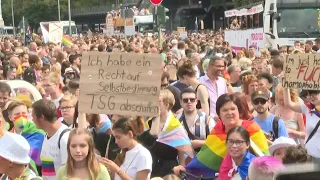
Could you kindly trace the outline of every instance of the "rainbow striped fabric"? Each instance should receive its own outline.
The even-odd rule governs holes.
[[[193,149],[192,149],[190,140],[184,128],[181,124],[178,119],[176,119],[174,115],[170,112],[167,119],[162,131],[159,133],[157,141],[175,148],[180,151],[185,152],[188,156],[193,157],[194,155]]]
[[[30,148],[30,152],[29,154],[31,158],[36,164],[37,165],[41,165],[40,157],[42,146],[44,139],[45,134],[44,131],[41,130],[36,128],[35,124],[32,122],[28,122],[23,129],[21,135],[29,142]]]
[[[42,175],[45,176],[49,176],[47,177],[53,176],[57,175],[56,174],[54,166],[54,163],[52,159],[48,158],[41,158],[42,164]]]
[[[62,39],[62,43],[64,46],[68,46],[73,45],[71,38],[64,34],[63,33]]]
[[[205,144],[201,148],[200,152],[196,155],[186,167],[187,171],[193,174],[197,175],[201,175],[210,177],[214,177],[215,173],[219,172],[220,167],[223,160],[227,153],[226,140],[227,132],[225,132],[225,128],[222,122],[223,121],[219,121],[211,132],[207,138]],[[253,121],[243,120],[242,126],[250,133],[250,138],[258,147],[264,155],[269,155],[267,141],[265,136],[258,124]]]

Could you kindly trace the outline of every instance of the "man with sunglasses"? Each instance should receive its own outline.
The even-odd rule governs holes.
[[[257,90],[257,91],[253,93],[251,98],[254,108],[258,115],[254,117],[254,121],[258,123],[260,127],[264,132],[270,144],[276,139],[280,137],[289,137],[283,120],[277,117],[269,112],[270,96],[270,92],[267,90]]]
[[[183,125],[188,134],[188,135],[191,140],[192,147],[194,148],[196,152],[198,152],[203,144],[204,144],[207,136],[208,136],[215,125],[215,121],[205,113],[200,111],[196,109],[197,102],[198,100],[196,96],[196,92],[192,89],[190,88],[186,88],[181,92],[180,97],[180,102],[183,109],[183,110],[182,114],[177,115],[177,117]]]

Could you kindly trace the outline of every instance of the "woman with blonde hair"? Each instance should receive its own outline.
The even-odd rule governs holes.
[[[76,128],[78,129],[73,129],[70,133],[67,146],[68,157],[66,165],[59,168],[57,175],[57,180],[65,180],[77,178],[85,180],[111,180],[107,169],[103,165],[99,163],[94,152],[94,145],[93,140],[89,131],[85,129],[80,129]]]
[[[276,87],[275,92],[275,97],[276,105],[271,108],[270,113],[271,113],[280,118],[283,119],[284,122],[290,138],[294,139],[297,143],[299,143],[299,139],[304,139],[305,137],[305,127],[302,113],[295,112],[290,109],[289,107],[284,104],[284,93],[285,89],[280,84]],[[298,102],[298,93],[296,89],[291,89],[290,92],[290,96],[292,101],[294,102]]]
[[[255,75],[250,74],[242,77],[242,89],[244,94],[245,94],[247,102],[248,103],[249,109],[253,116],[257,115],[256,114],[256,113],[252,104],[251,97],[252,93],[256,91],[258,88],[258,80]]]
[[[160,110],[159,114],[160,115],[147,122],[149,129],[140,135],[138,139],[143,145],[149,149],[152,155],[153,162],[157,162],[158,163],[153,163],[151,177],[162,177],[172,173],[172,169],[179,164],[185,166],[185,160],[184,155],[185,153],[167,144],[158,141],[159,134],[165,130],[166,124],[168,124],[173,117],[173,113],[170,111],[175,103],[175,99],[173,94],[168,89],[160,90],[160,95],[159,99],[160,103]]]

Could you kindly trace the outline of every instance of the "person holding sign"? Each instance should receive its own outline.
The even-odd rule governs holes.
[[[320,90],[308,90],[308,92],[310,96],[310,101],[311,105],[307,106],[301,99],[297,102],[292,102],[290,94],[289,89],[286,89],[284,93],[284,101],[285,105],[289,107],[292,110],[299,113],[303,113],[306,117],[306,133],[305,148],[307,149],[308,153],[312,158],[313,162],[319,164],[320,162],[320,147],[318,142],[320,141],[320,128],[319,130],[320,122]]]
[[[167,138],[178,140],[179,139],[175,136],[183,134],[188,138],[187,134],[184,130],[178,119],[176,119],[171,111],[172,108],[175,103],[174,95],[167,89],[160,91],[160,99],[159,97],[160,105],[160,111],[159,116],[154,118],[147,123],[150,129],[141,134],[138,139],[143,145],[149,149],[152,155],[153,162],[158,162],[153,164],[151,177],[162,177],[172,173],[172,169],[179,164],[184,166],[185,164],[184,152],[172,146],[170,146],[170,142],[159,142],[160,135],[165,134],[168,126],[174,121],[178,127],[173,130],[168,130]],[[189,139],[189,144],[191,151],[192,149],[191,144]]]

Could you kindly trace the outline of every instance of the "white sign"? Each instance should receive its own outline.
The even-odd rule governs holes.
[[[104,34],[105,34],[109,36],[113,36],[114,34],[114,26],[113,17],[110,15],[109,14],[106,18],[106,28],[104,32]]]
[[[49,23],[49,42],[52,42],[58,44],[56,43],[60,43],[62,42],[63,30],[62,26],[60,22],[56,22],[58,23]]]
[[[127,36],[134,36],[136,34],[135,30],[135,26],[125,26],[125,32]]]
[[[185,39],[188,37],[187,32],[180,32],[180,38]]]
[[[226,30],[225,33],[225,41],[229,42],[229,43],[232,47],[232,49],[236,52],[244,48],[248,49],[250,45],[251,46],[254,46],[256,50],[256,54],[259,54],[260,49],[266,48],[264,46],[264,38],[263,28],[257,28],[257,29],[237,30]]]
[[[260,4],[256,6],[251,7],[253,8],[247,9],[234,9],[226,11],[225,12],[225,17],[243,16],[247,15],[251,15],[256,14],[262,12],[263,12],[264,9],[262,4]]]

